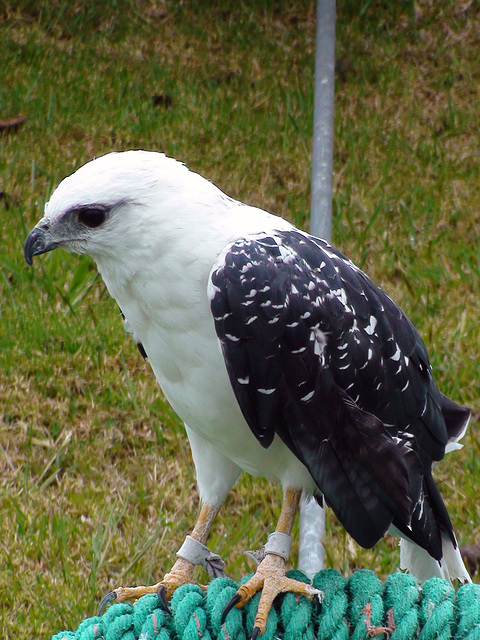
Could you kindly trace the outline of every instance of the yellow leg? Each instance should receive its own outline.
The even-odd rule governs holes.
[[[310,599],[321,593],[310,585],[285,577],[285,558],[267,550],[267,554],[257,568],[255,575],[238,589],[237,593],[226,608],[226,613],[231,608],[230,604],[238,607],[242,606],[262,588],[262,592],[257,611],[254,630],[252,635],[253,639],[265,631],[268,616],[274,600],[279,593],[292,592],[303,595]],[[301,492],[293,489],[286,489],[280,515],[275,532],[291,535],[295,518],[298,510]]]
[[[181,585],[193,582],[195,565],[191,562],[183,558],[178,557],[170,572],[167,573],[161,581],[156,584],[147,586],[125,587],[118,587],[104,597],[100,605],[100,612],[109,601],[113,600],[120,602],[139,598],[147,594],[156,593],[163,587],[166,598],[170,598],[174,591]],[[190,536],[205,545],[207,539],[213,522],[221,507],[204,504],[201,509],[195,526]]]

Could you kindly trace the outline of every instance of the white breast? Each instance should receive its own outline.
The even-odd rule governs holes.
[[[156,377],[167,399],[180,418],[193,430],[249,474],[280,480],[283,484],[313,489],[311,478],[304,467],[277,437],[268,450],[263,449],[246,424],[232,390],[211,315],[207,293],[208,280],[212,266],[226,244],[231,242],[238,233],[230,229],[216,238],[217,248],[208,255],[198,254],[192,259],[191,244],[180,242],[173,253],[175,260],[163,260],[159,258],[140,270],[128,283],[119,284],[108,270],[100,269],[111,295],[116,299],[136,337],[143,344]]]

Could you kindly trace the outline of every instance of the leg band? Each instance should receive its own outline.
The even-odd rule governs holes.
[[[268,535],[267,542],[264,547],[265,553],[271,553],[277,555],[281,557],[285,560],[288,560],[289,555],[292,542],[292,539],[290,535],[280,532],[274,532]]]
[[[275,554],[281,557],[286,561],[289,556],[292,540],[290,535],[280,532],[274,532],[268,535],[266,544],[259,550],[246,551],[244,554],[251,558],[258,564],[264,559],[267,553]]]
[[[211,579],[218,577],[224,577],[225,564],[219,555],[213,553],[203,544],[188,534],[180,549],[178,550],[176,555],[190,562],[195,565],[202,565],[206,570]]]

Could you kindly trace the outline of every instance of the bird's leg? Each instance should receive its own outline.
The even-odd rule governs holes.
[[[265,557],[259,564],[253,577],[240,587],[227,606],[224,613],[224,617],[233,606],[242,607],[257,591],[262,590],[257,612],[252,639],[265,631],[268,616],[275,597],[281,593],[290,592],[304,595],[310,599],[320,595],[319,591],[312,586],[285,576],[285,564],[288,554],[291,540],[290,536],[295,518],[298,510],[301,491],[288,488],[285,492],[280,516],[276,528],[275,533],[270,535],[267,543],[264,548]]]
[[[171,570],[167,573],[161,581],[154,585],[130,587],[118,587],[106,595],[100,603],[99,616],[107,603],[113,600],[120,602],[137,599],[147,594],[157,593],[165,605],[167,600],[179,586],[192,582],[194,578],[194,569],[197,564],[204,564],[205,556],[211,555],[205,545],[213,522],[221,507],[203,504],[193,531],[177,553],[177,559]],[[215,568],[211,571],[208,567],[209,575],[215,575]]]
[[[194,571],[195,565],[203,563],[198,560],[188,559],[192,555],[185,550],[185,543],[177,553],[177,559],[170,572],[166,574],[160,584],[166,589],[165,597],[170,598],[177,587],[187,583],[193,582]],[[201,509],[197,522],[190,536],[189,537],[204,547],[208,537],[213,521],[221,508],[218,506],[214,507],[205,503]],[[216,572],[208,570],[210,577],[214,576]]]

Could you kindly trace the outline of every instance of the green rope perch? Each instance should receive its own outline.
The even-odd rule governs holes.
[[[322,604],[316,604],[290,593],[280,596],[272,609],[262,640],[349,640],[366,640],[374,637],[378,640],[480,640],[480,584],[465,584],[456,592],[445,580],[432,578],[420,586],[408,574],[396,573],[389,576],[383,585],[371,570],[359,570],[346,579],[334,570],[327,569],[317,573],[312,584],[324,593]],[[259,593],[242,608],[231,610],[222,626],[221,619],[224,608],[239,586],[230,578],[219,578],[211,581],[206,594],[197,585],[189,584],[178,588],[171,600],[172,615],[167,614],[160,608],[156,595],[146,595],[133,604],[127,603],[112,604],[101,617],[92,617],[83,621],[76,632],[66,631],[54,635],[52,640],[188,640],[248,640],[253,629]],[[306,582],[310,582],[301,571],[291,571],[286,575]]]

